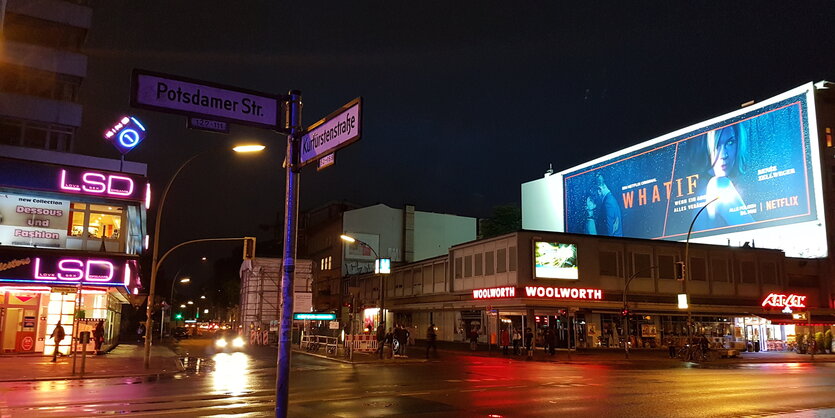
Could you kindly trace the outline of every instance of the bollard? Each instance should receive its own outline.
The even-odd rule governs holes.
[[[90,339],[90,331],[84,331],[79,333],[79,339],[82,345],[82,356],[80,374],[81,379],[84,377],[86,362],[86,349]]]

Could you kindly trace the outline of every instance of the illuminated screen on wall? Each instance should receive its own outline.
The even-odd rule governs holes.
[[[758,247],[783,249],[789,257],[825,257],[827,253],[813,84],[808,84],[762,102],[609,155],[558,174],[559,182],[540,180],[523,185],[523,228],[587,234],[684,241],[694,219],[691,241],[724,245],[741,245],[747,242]]]
[[[562,243],[538,241],[534,243],[535,273],[536,278],[563,279],[578,280],[577,247],[575,244],[568,244]]]

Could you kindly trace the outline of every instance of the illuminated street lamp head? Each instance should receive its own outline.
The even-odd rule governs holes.
[[[181,303],[180,308],[186,308],[186,305],[184,304],[182,304]]]
[[[188,301],[187,303],[188,305],[192,305],[195,303],[192,301]]]
[[[180,283],[189,283],[191,278],[187,277],[185,278],[180,279]]]
[[[354,243],[356,241],[354,238],[347,235],[342,234],[340,237],[343,241],[350,243]]]
[[[206,299],[206,296],[205,295],[201,295],[200,299]]]
[[[233,148],[234,151],[240,153],[248,153],[259,152],[265,149],[265,145],[255,144],[249,144],[245,145],[240,145]]]
[[[201,258],[201,261],[205,261],[203,262],[207,261],[207,256],[206,258],[205,256]]]

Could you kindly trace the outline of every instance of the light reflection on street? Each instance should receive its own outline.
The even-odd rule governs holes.
[[[250,391],[251,383],[249,379],[250,359],[245,353],[237,352],[232,354],[221,353],[216,354],[213,358],[215,365],[215,369],[213,373],[213,391],[227,394],[233,396],[238,396]]]

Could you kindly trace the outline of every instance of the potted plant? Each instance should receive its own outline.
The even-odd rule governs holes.
[[[826,349],[827,353],[831,353],[835,352],[835,347],[833,347],[832,329],[828,329],[824,334],[824,348]]]

